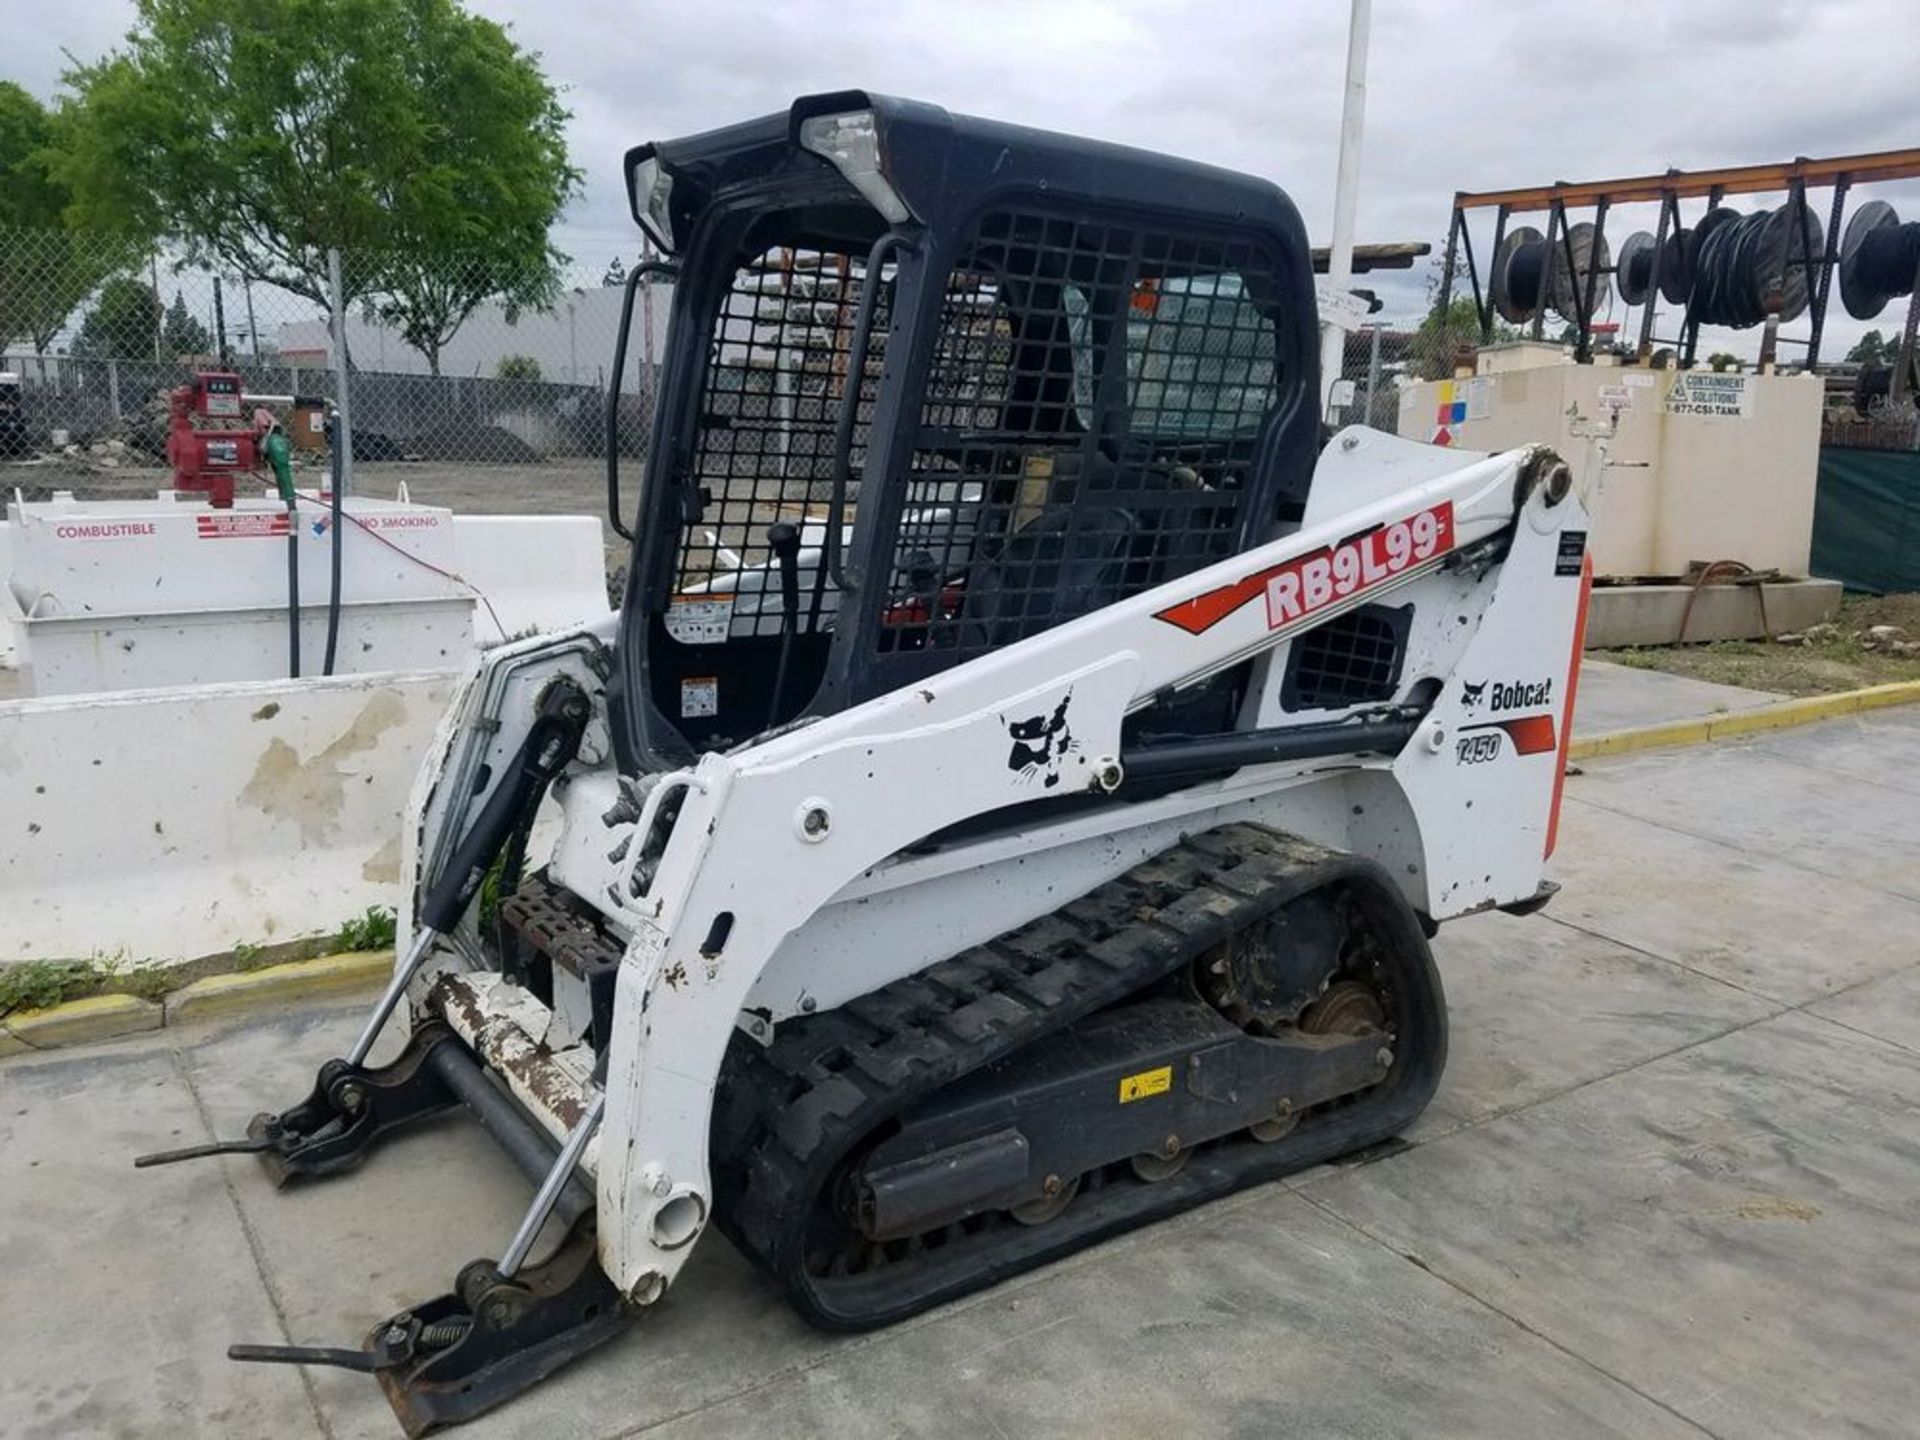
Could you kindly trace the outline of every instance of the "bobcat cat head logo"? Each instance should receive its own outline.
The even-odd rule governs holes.
[[[1059,783],[1061,767],[1066,757],[1079,747],[1068,726],[1067,715],[1072,692],[1068,690],[1050,715],[1043,713],[1023,719],[1005,722],[1011,743],[1008,768],[1028,781],[1039,775],[1045,788],[1053,788]]]
[[[1465,709],[1472,710],[1479,705],[1487,684],[1484,680],[1477,683],[1462,683],[1462,699]]]

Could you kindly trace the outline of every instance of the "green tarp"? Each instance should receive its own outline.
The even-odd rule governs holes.
[[[1840,580],[1847,590],[1879,594],[1920,591],[1920,453],[1825,446],[1821,447],[1811,545],[1811,571],[1817,577]]]

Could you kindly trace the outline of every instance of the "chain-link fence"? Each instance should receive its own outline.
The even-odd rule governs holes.
[[[617,445],[637,462],[648,440],[657,361],[666,343],[668,285],[642,283],[623,373],[611,374],[628,270],[640,257],[633,243],[609,238],[532,275],[482,260],[347,252],[340,281],[356,490],[391,497],[403,484],[412,499],[472,513],[603,513],[607,400],[617,390]],[[299,484],[322,486],[332,459],[326,417],[338,398],[343,361],[331,330],[334,290],[324,255],[310,272],[249,279],[105,236],[0,229],[0,484],[36,499],[67,490],[84,499],[146,495],[167,485],[168,394],[200,371],[229,371],[280,417],[294,443]],[[825,402],[814,390],[816,360],[832,390],[858,286],[803,256],[776,251],[755,274],[750,316],[729,322],[736,346],[812,327],[740,384],[743,403],[779,408],[785,434]],[[1477,330],[1371,324],[1348,335],[1334,418],[1396,432],[1405,388],[1471,365]],[[609,571],[625,557],[609,526]]]
[[[392,255],[347,253],[340,268],[356,491],[391,497],[403,483],[412,499],[474,513],[603,513],[607,392],[618,388],[617,437],[623,455],[642,456],[649,433],[655,362],[666,334],[666,285],[642,282],[623,374],[611,374],[627,269],[638,260],[637,247],[610,240],[532,276],[461,256],[425,265]],[[0,484],[36,499],[66,490],[85,500],[149,494],[168,485],[168,393],[202,371],[230,372],[281,419],[294,443],[297,484],[323,484],[332,458],[327,416],[338,399],[342,366],[331,328],[332,290],[327,270],[251,280],[103,236],[0,229]],[[608,530],[610,567],[620,559]]]
[[[1459,367],[1472,368],[1474,348],[1450,333],[1374,322],[1346,334],[1343,349],[1343,362],[1330,407],[1333,423],[1366,425],[1390,433],[1399,433],[1402,392],[1421,381],[1451,378]],[[1409,431],[1411,438],[1426,439],[1427,435]]]

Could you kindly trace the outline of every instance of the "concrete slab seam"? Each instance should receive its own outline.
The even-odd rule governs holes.
[[[282,1344],[294,1344],[286,1308],[266,1261],[264,1249],[242,1204],[229,1167],[221,1165],[221,1185],[241,1231],[256,1274],[279,1329]],[[181,1080],[208,1140],[219,1138],[210,1112],[179,1049],[175,1047],[168,1052],[174,1068]],[[321,1440],[334,1440],[334,1430],[319,1399],[309,1367],[302,1365],[297,1368],[303,1392]]]
[[[1824,878],[1841,878],[1802,865],[1790,854],[1760,850],[1749,852],[1745,846],[1727,839],[1598,801],[1587,796],[1569,797],[1569,803],[1587,806],[1600,811],[1739,854],[1753,853]],[[1920,903],[1920,892],[1910,893],[1886,885],[1861,880],[1854,883],[1901,901]],[[1860,784],[1871,784],[1866,779],[1858,779]]]
[[[1569,748],[1569,759],[1579,760],[1694,744],[1803,725],[1903,704],[1920,702],[1920,681],[1905,681],[1824,695],[1796,698],[1772,704],[1691,719],[1625,729],[1573,740]]]
[[[1594,1360],[1573,1349],[1444,1273],[1417,1256],[1400,1250],[1358,1223],[1307,1192],[1297,1189],[1294,1193],[1332,1220],[1426,1274],[1472,1303],[1499,1317],[1520,1331],[1632,1394],[1701,1434],[1721,1440],[1714,1431]]]

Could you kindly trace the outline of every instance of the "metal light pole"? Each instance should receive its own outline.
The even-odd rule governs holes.
[[[329,249],[328,254],[331,333],[335,374],[337,424],[333,444],[338,463],[339,482],[334,486],[336,496],[353,493],[353,467],[349,369],[347,353],[346,308],[340,253],[337,249]],[[334,517],[336,531],[339,518],[337,512]]]
[[[1326,285],[1331,294],[1344,295],[1351,286],[1353,238],[1365,110],[1367,61],[1371,0],[1351,0],[1349,39],[1331,244]],[[1323,324],[1321,360],[1321,405],[1323,417],[1327,414],[1333,383],[1340,377],[1344,359],[1345,331],[1335,325]]]

